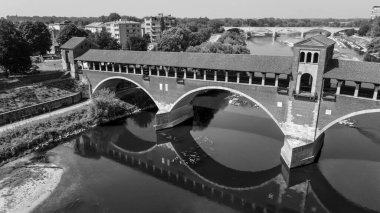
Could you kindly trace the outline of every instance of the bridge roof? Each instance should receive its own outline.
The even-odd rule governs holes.
[[[324,78],[329,78],[342,80],[353,81],[363,82],[376,84],[380,84],[380,63],[368,62],[352,61],[344,60],[332,59],[329,63],[328,71],[324,74]]]
[[[235,54],[202,53],[173,52],[135,51],[108,50],[91,49],[74,60],[100,62],[106,62],[130,64],[149,65],[196,68],[207,69],[222,70],[243,71],[251,71],[286,74],[290,74],[293,60],[293,56],[267,56]]]

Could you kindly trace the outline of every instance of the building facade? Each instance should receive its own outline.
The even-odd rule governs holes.
[[[163,31],[168,29],[176,25],[176,18],[171,16],[172,15],[165,16],[161,13],[160,12],[157,16],[153,16],[147,17],[144,18],[144,32],[145,34],[149,34],[151,42],[155,42],[160,36]]]
[[[88,30],[92,32],[93,33],[100,32],[104,29],[105,30],[106,28],[104,23],[100,22],[96,22],[92,23],[88,25],[85,26],[85,30]]]
[[[106,31],[110,33],[113,38],[117,39],[122,47],[122,49],[127,49],[127,44],[128,38],[134,36],[138,37],[142,36],[141,29],[141,23],[132,21],[126,21],[121,20],[117,21],[109,22],[105,23]]]
[[[371,19],[376,19],[374,18],[380,17],[380,6],[373,6],[371,12]]]

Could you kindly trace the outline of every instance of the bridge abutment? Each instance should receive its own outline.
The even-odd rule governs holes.
[[[156,119],[155,124],[154,126],[156,130],[164,129],[173,127],[179,124],[192,117],[193,117],[194,113],[193,110],[193,106],[189,104],[188,104],[175,109],[170,110],[172,111],[159,110],[156,115]]]
[[[283,160],[289,168],[293,168],[305,165],[310,164],[316,161],[318,157],[322,147],[324,140],[324,134],[316,140],[314,141],[303,140],[289,136],[285,136],[284,145],[281,150],[281,156]]]

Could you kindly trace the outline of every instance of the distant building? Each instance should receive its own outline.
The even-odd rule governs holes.
[[[165,16],[161,13],[159,13],[158,16],[154,16],[146,17],[144,19],[144,33],[149,34],[151,42],[155,42],[159,38],[160,38],[162,32],[176,25],[176,18],[171,16],[172,15]]]
[[[54,23],[48,24],[48,28],[50,32],[51,36],[52,44],[51,51],[48,53],[53,54],[60,54],[60,50],[59,45],[56,40],[58,36],[60,31],[69,24],[72,23],[69,21],[65,21],[58,23]]]
[[[92,23],[88,25],[85,26],[85,30],[88,30],[92,32],[93,33],[100,32],[104,29],[105,30],[106,28],[104,23],[100,22],[96,22]]]
[[[371,19],[376,19],[374,18],[380,17],[380,6],[373,6],[371,13]]]
[[[142,36],[141,29],[141,23],[132,21],[126,21],[121,20],[117,21],[109,22],[105,23],[106,31],[110,33],[112,37],[118,40],[122,47],[122,49],[126,49],[127,47],[127,41],[129,37],[135,36],[139,37]]]

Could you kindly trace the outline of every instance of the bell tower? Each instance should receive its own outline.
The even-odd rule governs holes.
[[[294,87],[293,95],[301,97],[309,97],[320,98],[322,89],[323,78],[323,74],[327,66],[328,61],[332,58],[333,54],[334,46],[335,42],[332,40],[322,35],[318,35],[313,37],[306,39],[294,44],[294,58],[292,70],[293,82],[293,89]]]
[[[294,44],[294,56],[292,68],[292,80],[290,85],[291,91],[287,106],[286,120],[282,125],[285,136],[284,145],[281,150],[281,156],[289,168],[291,168],[312,163],[317,157],[323,143],[323,136],[316,139],[316,134],[319,110],[323,86],[323,75],[327,67],[328,61],[333,57],[334,41],[322,35],[317,35]]]

